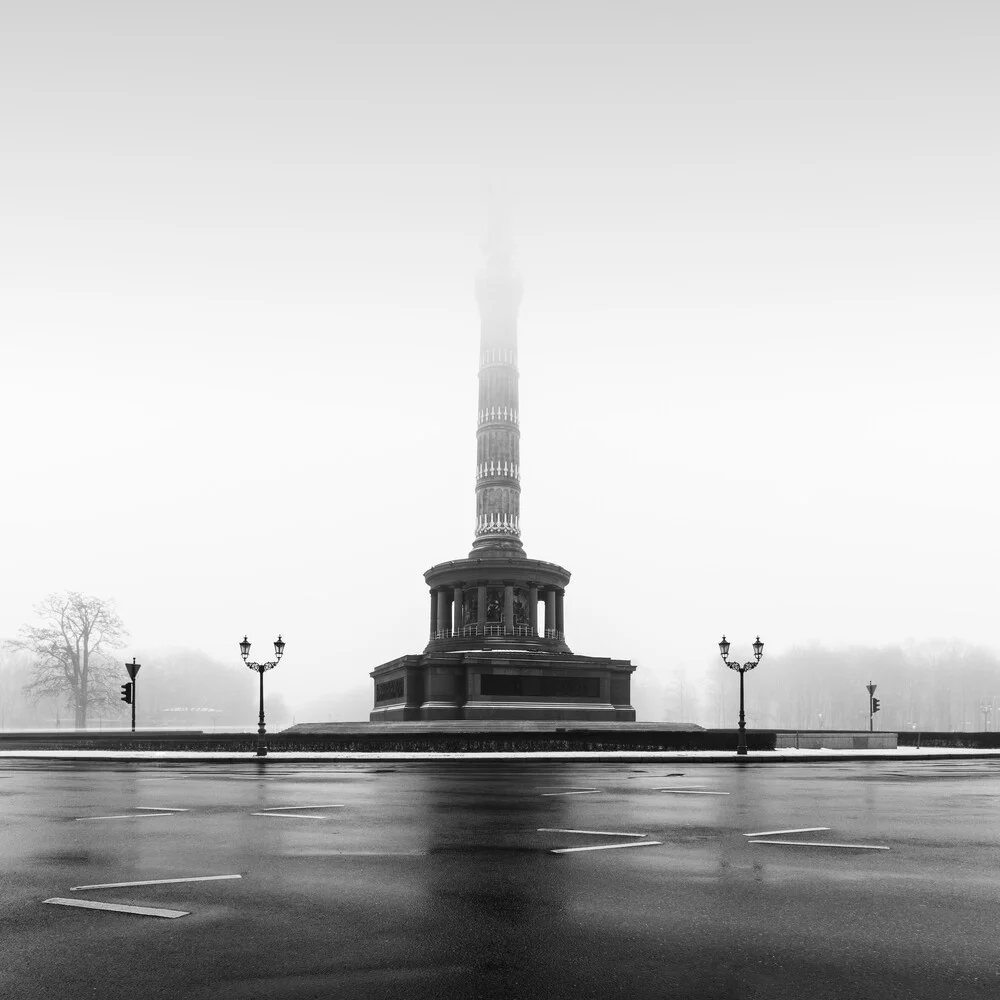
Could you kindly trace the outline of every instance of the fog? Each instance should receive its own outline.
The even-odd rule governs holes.
[[[214,661],[199,651],[175,649],[158,651],[149,658],[140,650],[134,690],[137,726],[210,730],[219,727],[255,730],[259,711],[258,674]],[[28,654],[0,652],[0,729],[74,727],[73,704],[69,698],[32,697],[24,690],[31,679],[31,658]],[[113,689],[110,702],[95,696],[88,712],[87,727],[93,729],[127,727],[131,724],[131,705],[117,700],[118,692]],[[294,721],[282,695],[271,692],[266,684],[266,720],[270,731]],[[122,666],[121,685],[129,679]]]
[[[297,720],[367,717],[372,667],[426,644],[425,568],[467,554],[473,538],[478,319],[473,289],[490,188],[502,194],[525,288],[519,324],[522,534],[527,555],[567,566],[566,634],[574,653],[632,659],[638,718],[676,717],[668,692],[688,684],[687,721],[720,724],[718,689],[737,681],[716,655],[724,631],[742,661],[759,633],[766,656],[746,683],[762,717],[802,726],[839,694],[830,673],[858,682],[848,649],[982,649],[972,702],[996,689],[998,417],[998,12],[990,3],[675,3],[342,5],[185,2],[157,6],[67,1],[16,5],[0,41],[0,418],[5,429],[0,637],[14,636],[46,593],[70,589],[116,600],[146,680],[180,670],[172,650],[192,650],[190,663],[225,665],[254,696],[237,644],[246,632],[261,660],[280,631],[288,646],[266,689]],[[786,674],[811,695],[808,708],[777,707]],[[926,680],[963,669],[957,651],[926,666]]]

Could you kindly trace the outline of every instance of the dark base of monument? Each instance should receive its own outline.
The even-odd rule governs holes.
[[[635,668],[629,661],[546,652],[501,648],[429,653],[401,657],[377,667],[371,674],[375,683],[375,706],[370,715],[371,722],[523,720],[532,721],[635,722],[635,711],[630,702],[630,675]]]

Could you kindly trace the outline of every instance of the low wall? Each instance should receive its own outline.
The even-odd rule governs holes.
[[[336,724],[337,733],[280,732],[267,735],[269,749],[290,752],[473,752],[496,751],[518,752],[541,751],[674,751],[678,750],[735,751],[737,730],[671,730],[648,724],[617,724],[611,723],[543,728],[537,723],[521,723],[507,732],[499,723],[443,725],[432,730],[425,724],[358,724]],[[184,750],[210,752],[252,752],[256,745],[256,733],[203,733],[192,731],[147,730],[135,733],[119,732],[0,733],[1,750]],[[750,750],[798,749],[840,749],[857,750],[920,747],[982,749],[1000,749],[1000,732],[862,732],[789,730],[773,731],[748,730],[747,741]]]
[[[428,729],[416,732],[409,726],[397,733],[384,723],[375,731],[366,731],[363,723],[354,729],[343,728],[335,734],[279,733],[267,735],[268,750],[291,752],[404,752],[675,751],[680,750],[735,751],[738,739],[736,730],[694,731],[654,729],[574,728],[506,732],[493,728],[481,731],[438,732]],[[177,733],[167,735],[150,731],[143,733],[6,734],[0,737],[0,749],[133,751],[138,750],[186,750],[210,752],[251,752],[256,745],[256,733],[230,734]],[[774,750],[774,732],[751,731],[746,734],[749,750]]]
[[[898,734],[898,747],[956,747],[972,749],[1000,749],[1000,732],[925,732],[905,731]]]
[[[811,731],[777,731],[775,749],[821,749],[854,750],[897,749],[897,732]]]

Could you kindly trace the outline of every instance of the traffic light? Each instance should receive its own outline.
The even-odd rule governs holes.
[[[872,714],[877,713],[880,708],[880,699],[873,697],[872,700]]]
[[[121,685],[121,700],[127,704],[132,704],[132,692],[133,684],[130,682]]]

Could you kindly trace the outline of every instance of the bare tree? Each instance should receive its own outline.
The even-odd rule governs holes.
[[[115,703],[116,669],[107,651],[123,646],[127,632],[112,602],[69,591],[50,595],[34,610],[43,623],[38,626],[24,625],[18,638],[5,642],[9,649],[26,651],[32,655],[31,678],[23,690],[33,699],[48,697],[62,699],[74,710],[76,728],[86,728],[88,709]]]

